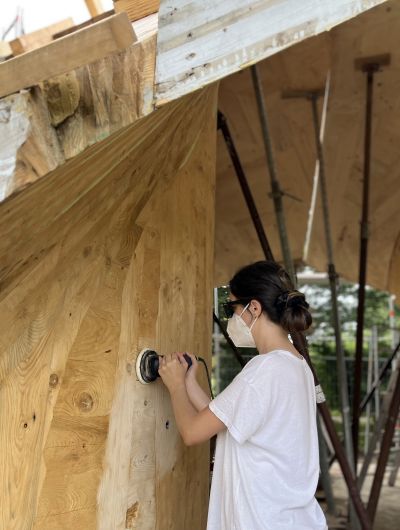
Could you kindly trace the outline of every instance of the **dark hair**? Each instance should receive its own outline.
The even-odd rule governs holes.
[[[231,293],[237,298],[248,300],[257,300],[267,314],[271,321],[280,325],[289,332],[304,331],[309,328],[312,322],[312,318],[308,309],[309,305],[306,301],[304,294],[294,289],[293,283],[284,268],[272,261],[260,261],[244,267],[235,274],[229,283]]]

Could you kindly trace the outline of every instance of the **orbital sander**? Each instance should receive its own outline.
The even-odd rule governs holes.
[[[159,371],[159,359],[164,356],[159,355],[156,351],[148,349],[143,349],[138,355],[136,361],[136,371],[137,377],[140,382],[144,384],[148,384],[155,381],[159,376],[158,369]],[[184,356],[189,368],[192,364],[192,361],[189,355],[188,356],[185,352]]]

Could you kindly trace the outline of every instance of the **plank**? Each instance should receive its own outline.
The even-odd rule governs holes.
[[[126,13],[120,13],[57,40],[47,45],[4,62],[0,64],[0,97],[4,96],[39,83],[40,82],[93,62],[109,55],[125,49],[135,42],[136,37]]]
[[[54,34],[52,39],[57,39],[67,35],[76,31],[82,29],[102,20],[116,13],[114,10],[109,10],[94,17],[77,25],[68,28]]]
[[[320,0],[247,0],[230,0],[162,0],[160,4],[159,19],[159,31],[157,45],[156,84],[155,104],[160,105],[229,75],[278,52],[300,41],[329,29],[362,12],[383,2],[385,0],[337,0],[333,3]]]
[[[72,18],[68,18],[61,21],[31,33],[25,34],[9,42],[14,56],[39,48],[52,42],[54,34],[66,30],[74,25]]]
[[[123,12],[127,13],[131,21],[135,21],[157,12],[158,12],[160,5],[160,0],[114,0],[114,8],[116,13]]]

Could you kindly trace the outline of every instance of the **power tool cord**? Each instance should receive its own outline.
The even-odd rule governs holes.
[[[211,380],[209,375],[209,371],[206,363],[204,359],[200,357],[197,357],[198,362],[200,362],[204,365],[206,372],[206,374],[210,391],[211,395],[211,398],[214,399],[214,397],[212,389]]]

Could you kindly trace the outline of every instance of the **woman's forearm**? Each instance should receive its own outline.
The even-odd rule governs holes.
[[[182,384],[174,387],[170,392],[171,401],[177,426],[178,429],[186,445],[188,445],[188,439],[191,429],[194,420],[198,414],[194,407],[190,401],[185,384],[182,381]]]
[[[203,390],[195,378],[188,378],[185,380],[187,393],[192,404],[199,412],[208,406],[211,400],[208,394]]]

